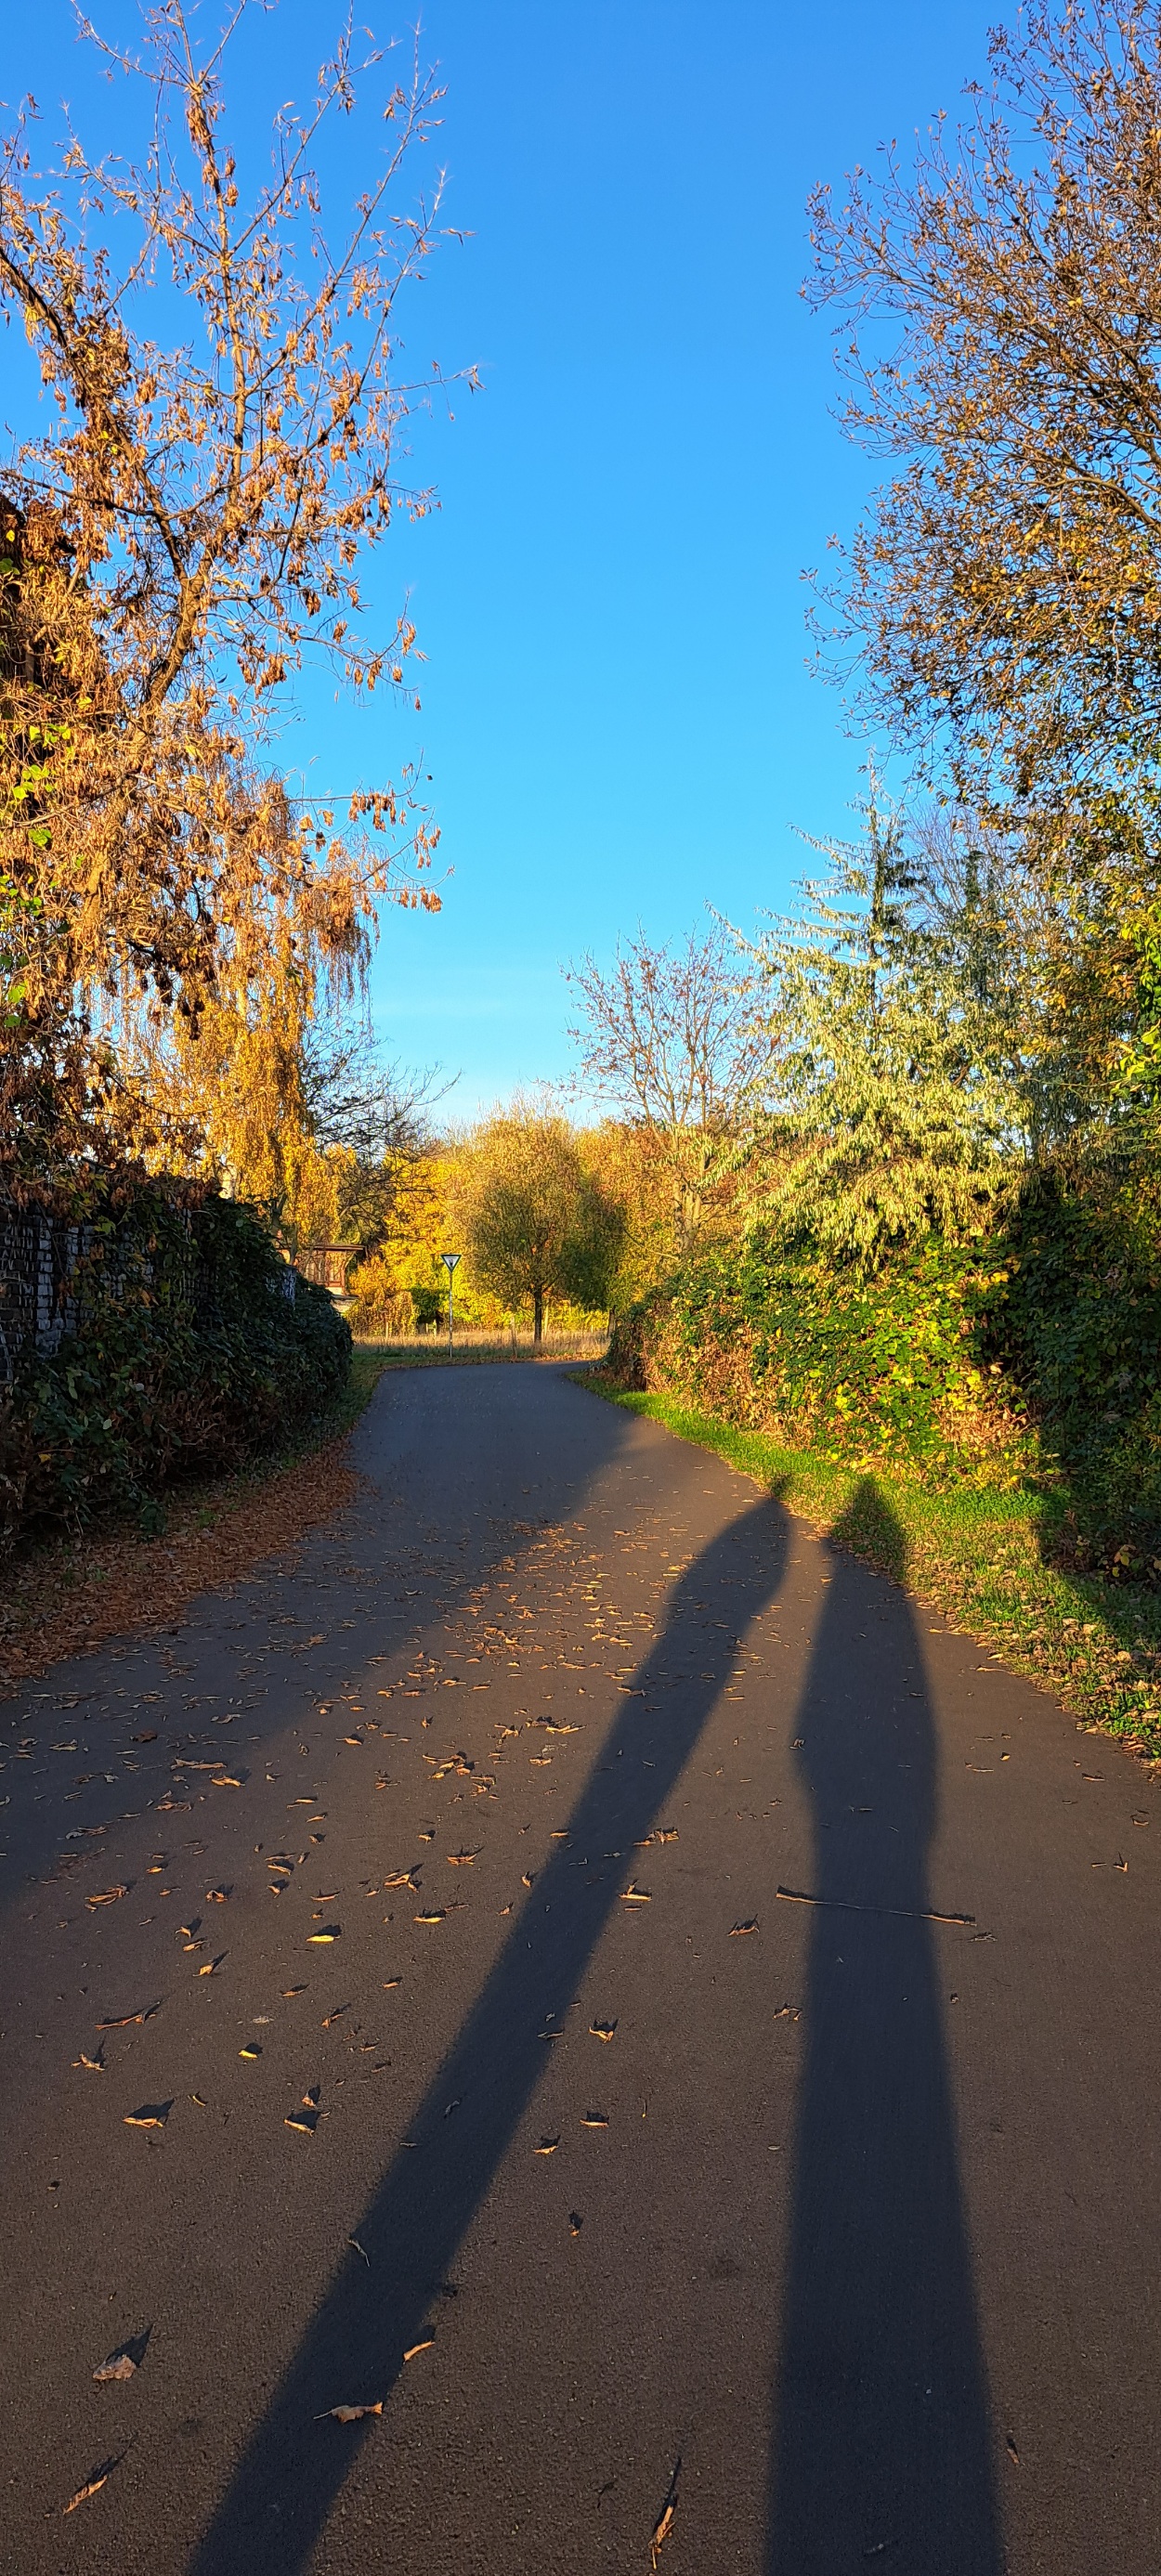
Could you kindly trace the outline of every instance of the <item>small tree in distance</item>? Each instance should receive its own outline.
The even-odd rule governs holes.
[[[689,1249],[723,1145],[736,1131],[742,1107],[756,1089],[769,1053],[769,1037],[755,1006],[749,972],[733,933],[717,921],[699,937],[692,932],[681,947],[651,947],[642,934],[618,949],[612,970],[602,974],[590,952],[567,972],[583,1015],[569,1033],[580,1054],[581,1081],[654,1140],[669,1170],[678,1255]]]
[[[593,1310],[606,1306],[624,1224],[623,1214],[585,1172],[576,1141],[565,1119],[519,1098],[511,1108],[484,1122],[458,1166],[453,1202],[454,1221],[462,1228],[480,1284],[514,1306],[532,1302],[535,1343],[542,1342],[545,1302],[557,1297]]]

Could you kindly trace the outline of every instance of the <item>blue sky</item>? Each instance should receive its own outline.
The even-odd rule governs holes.
[[[685,933],[709,899],[743,924],[784,900],[803,859],[792,830],[842,831],[865,749],[847,735],[838,696],[809,671],[802,568],[821,560],[829,532],[850,528],[872,472],[837,432],[829,329],[801,303],[808,188],[924,124],[982,69],[996,0],[815,0],[427,0],[422,39],[448,85],[438,150],[448,169],[447,217],[471,236],[443,253],[406,315],[409,366],[480,364],[486,391],[416,429],[415,473],[439,483],[440,513],[395,535],[378,560],[369,595],[388,621],[407,593],[425,655],[422,714],[336,704],[329,679],[307,680],[282,751],[328,785],[371,784],[421,756],[450,872],[438,918],[386,915],[373,973],[374,1016],[389,1046],[406,1060],[458,1071],[456,1114],[570,1069],[563,962],[589,946],[603,959],[639,921],[655,940]],[[83,127],[117,110],[72,39],[63,0],[10,16],[2,87],[9,102],[30,86],[53,138],[65,96]],[[283,0],[272,29],[257,25],[243,56],[235,122],[253,128],[275,96],[301,94],[335,15],[328,0]],[[373,17],[377,36],[406,29],[403,8]]]

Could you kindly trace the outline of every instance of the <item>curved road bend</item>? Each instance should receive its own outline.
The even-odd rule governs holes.
[[[366,1489],[346,1515],[163,1634],[75,1661],[8,1706],[1,1869],[6,2260],[4,2564],[23,2576],[631,2576],[656,2554],[664,2576],[1154,2576],[1161,2559],[1158,2453],[1161,1822],[1152,1781],[887,1583],[817,1540],[723,1465],[542,1368],[410,1372],[384,1380],[356,1438]]]

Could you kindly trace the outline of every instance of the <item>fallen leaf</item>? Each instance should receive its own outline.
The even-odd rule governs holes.
[[[757,1932],[759,1928],[758,1918],[749,1918],[735,1923],[732,1928],[730,1937],[740,1937]]]
[[[219,1887],[206,1890],[206,1901],[220,1903],[228,1901],[231,1891],[226,1887]]]
[[[206,1977],[214,1975],[224,1960],[225,1954],[220,1954],[218,1958],[204,1963],[198,1970],[199,1977]]]
[[[392,1873],[382,1882],[384,1891],[396,1888],[409,1888],[414,1892],[418,1892],[414,1869]]]
[[[348,1745],[361,1748],[365,1739],[356,1736],[348,1735],[342,1739]]]
[[[679,1837],[677,1828],[662,1829],[658,1828],[654,1839],[660,1844],[666,1844],[677,1841]]]
[[[155,1729],[136,1734],[131,1739],[134,1744],[147,1744],[157,1740],[157,1730]]]
[[[613,2039],[617,2026],[617,2022],[595,2021],[590,2027],[590,2034],[607,2043]]]
[[[432,1911],[416,1914],[412,1919],[418,1924],[434,1925],[446,1919],[446,1909],[438,1909]]]
[[[403,2359],[405,2363],[424,2351],[431,2348],[436,2338],[432,2337],[421,2340],[405,2350],[403,2354]]]
[[[86,2482],[73,2496],[61,2511],[66,2517],[102,2488],[119,2460],[111,2458],[100,2465]]]
[[[247,2061],[254,2061],[261,2057],[261,2048],[255,2045],[248,2044],[241,2047],[238,2053],[240,2058]]]
[[[369,2403],[356,2405],[348,2404],[339,2404],[315,2417],[316,2422],[331,2418],[345,2425],[372,2416],[382,2416],[384,2401],[380,2400]]]
[[[241,1775],[224,1772],[217,1772],[210,1785],[217,1786],[231,1786],[239,1789],[244,1783]]]
[[[93,2372],[93,2379],[96,2384],[126,2381],[136,2375],[148,2345],[151,2329],[143,2334],[129,2339],[108,2356],[104,2363]]]
[[[656,2569],[661,2548],[672,2528],[676,2509],[675,2502],[670,2501],[666,2505],[651,2535],[651,2547],[652,2567]]]
[[[591,2129],[606,2129],[610,2124],[607,2116],[591,2112],[582,2117],[581,2125]]]
[[[205,2098],[197,2093],[191,2093],[189,2097],[192,2103],[199,2107],[208,2107]]]
[[[621,1901],[625,1902],[642,1904],[652,1901],[650,1892],[640,1890],[635,1883],[631,1883],[629,1887],[622,1892]]]
[[[455,1866],[468,1866],[473,1865],[477,1852],[473,1850],[462,1849],[456,1853],[447,1855],[448,1865]]]
[[[682,2462],[679,2454],[674,2467],[661,2513],[651,2535],[651,2564],[653,2571],[657,2569],[660,2551],[672,2528],[678,2501],[677,2491]]]
[[[1020,2455],[1013,2437],[1008,2433],[1005,2445],[1010,2458],[1015,2465],[1020,2465]]]
[[[304,2106],[308,2108],[317,2108],[320,2099],[321,2091],[321,2085],[317,2083],[307,2089],[301,2098]]]
[[[300,1985],[287,1989],[280,1990],[284,1999],[291,1999],[299,1995],[306,1990],[305,1986]]]
[[[91,2057],[82,2051],[76,2060],[72,2061],[73,2068],[83,2068],[92,2071],[105,2071],[103,2056],[99,2054],[95,2057]]]
[[[313,2111],[299,2111],[284,2116],[284,2125],[291,2129],[307,2135],[313,2135],[318,2126],[319,2112]]]
[[[316,1945],[325,1945],[332,1944],[341,1934],[341,1926],[332,1926],[307,1936],[310,1943]]]
[[[154,2104],[143,2104],[132,2114],[124,2115],[124,2124],[147,2129],[159,2129],[165,2126],[172,2104],[172,2096],[169,2100]]]
[[[537,2154],[547,2156],[553,2154],[560,2144],[559,2134],[555,2136],[542,2136],[538,2145],[534,2150]]]
[[[574,2211],[569,2214],[570,2233],[574,2238],[578,2236],[583,2225],[583,2218]]]
[[[86,1900],[87,1906],[92,1909],[118,1901],[128,1892],[128,1884],[121,1883],[103,1891],[91,1893]]]

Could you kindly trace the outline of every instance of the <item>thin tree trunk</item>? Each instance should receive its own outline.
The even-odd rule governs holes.
[[[534,1298],[534,1345],[538,1345],[542,1342],[543,1328],[543,1317],[544,1293],[542,1287],[536,1287],[533,1292]]]

